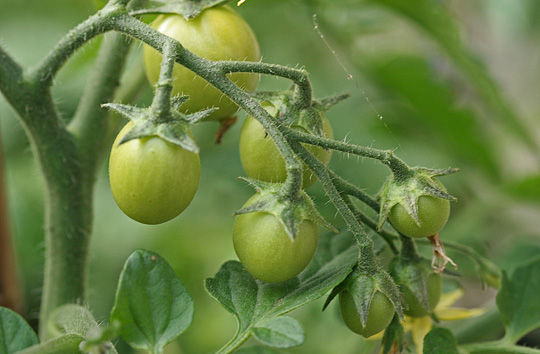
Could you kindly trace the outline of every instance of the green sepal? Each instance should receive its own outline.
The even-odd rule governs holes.
[[[433,268],[428,260],[422,257],[419,257],[414,260],[404,262],[403,259],[395,259],[390,266],[390,273],[398,284],[402,287],[407,287],[413,294],[428,314],[432,314],[429,306],[428,283],[428,277],[430,274],[434,274]]]
[[[172,144],[176,145],[186,150],[194,153],[198,153],[199,149],[192,136],[189,129],[191,126],[199,122],[216,110],[215,108],[208,109],[189,114],[184,114],[178,111],[181,105],[187,100],[187,96],[177,96],[172,99],[171,105],[171,109],[166,120],[156,118],[157,114],[151,107],[145,108],[122,104],[114,103],[103,104],[102,107],[106,107],[117,112],[127,118],[131,120],[134,124],[130,131],[126,133],[119,143],[122,144],[131,140],[157,136]]]
[[[293,200],[285,196],[283,183],[272,183],[260,181],[255,179],[239,177],[255,188],[260,195],[258,201],[236,211],[234,215],[244,214],[254,212],[264,212],[274,215],[282,225],[290,239],[294,241],[299,231],[299,226],[303,220],[309,220],[322,226],[333,232],[339,232],[331,224],[327,222],[317,210],[314,203],[306,192],[302,190],[300,192],[300,198]]]
[[[388,354],[392,349],[397,349],[396,353],[403,353],[406,344],[404,337],[404,330],[397,313],[392,320],[390,324],[385,330],[382,340],[381,345],[382,346],[381,350],[382,354]]]
[[[261,103],[266,102],[271,103],[275,108],[275,112],[269,112],[273,117],[287,126],[292,127],[300,128],[306,133],[321,137],[326,137],[323,130],[322,114],[330,109],[331,107],[349,97],[349,94],[342,94],[320,99],[313,99],[311,107],[303,109],[299,109],[295,107],[293,97],[294,93],[293,88],[285,91],[276,92],[270,91],[259,91],[250,94]]]
[[[213,7],[225,5],[233,0],[185,0],[181,1],[175,0],[151,0],[145,8],[139,8],[130,12],[130,15],[159,14],[179,14],[187,20],[194,18],[204,10]]]
[[[455,197],[447,193],[441,185],[434,177],[442,176],[457,172],[460,169],[431,169],[415,167],[411,169],[407,175],[390,175],[385,182],[379,193],[380,205],[380,209],[378,227],[378,231],[381,230],[392,208],[397,204],[401,204],[420,228],[420,222],[418,214],[418,199],[422,196],[431,196],[442,199],[457,201]]]
[[[347,291],[352,297],[358,312],[362,325],[366,325],[370,307],[374,295],[378,291],[385,295],[390,301],[394,307],[399,318],[404,319],[403,314],[403,299],[398,287],[390,275],[379,266],[367,270],[360,262],[342,283],[334,288],[324,304],[323,311],[328,305],[339,293]]]

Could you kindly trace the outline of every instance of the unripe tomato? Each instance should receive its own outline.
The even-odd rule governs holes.
[[[233,244],[237,255],[243,265],[251,275],[260,280],[271,283],[283,282],[292,278],[301,272],[311,261],[318,245],[318,226],[310,220],[303,220],[300,224],[298,235],[294,241],[290,239],[282,225],[274,215],[264,212],[253,212],[237,216],[233,228]],[[259,194],[255,194],[246,203],[244,207],[256,202],[259,198]]]
[[[242,166],[249,177],[268,182],[285,182],[287,175],[285,162],[271,137],[267,135],[262,125],[255,119],[248,115],[243,125],[240,136],[239,145],[240,155]],[[332,150],[326,150],[320,147],[306,144],[305,147],[317,158],[326,165],[330,162]],[[302,187],[306,189],[313,185],[317,180],[317,178],[308,167],[304,165],[303,174],[303,183]],[[333,138],[333,133],[331,125],[326,117],[322,116],[323,126],[323,130],[327,138]],[[273,116],[276,112],[276,107],[269,103],[267,103],[262,106]]]
[[[129,122],[120,132],[114,142],[110,156],[109,167],[109,176],[111,189],[114,199],[122,211],[134,220],[147,224],[158,224],[170,220],[180,214],[189,205],[197,190],[200,176],[200,162],[199,155],[167,142],[159,137],[151,137],[131,140],[120,145],[117,144],[121,139],[131,128],[133,124]]]
[[[368,338],[384,330],[390,323],[394,315],[395,311],[394,307],[386,295],[378,291],[374,294],[368,311],[368,315],[365,327],[362,325],[360,317],[352,296],[348,291],[340,292],[339,301],[342,318],[349,329],[356,333]]]
[[[392,207],[388,217],[393,226],[401,233],[412,238],[419,238],[431,236],[437,234],[445,226],[450,214],[450,202],[449,200],[427,195],[423,195],[418,198],[418,215],[420,222],[420,226],[417,225],[414,219],[410,216],[402,205],[398,204]],[[443,184],[439,185],[444,189]]]
[[[251,61],[259,61],[261,57],[259,46],[254,34],[249,26],[240,15],[226,5],[207,9],[194,18],[186,21],[182,16],[173,14],[161,15],[153,22],[152,27],[162,33],[177,40],[188,50],[200,56],[213,61],[226,60]],[[184,94],[190,96],[189,100],[182,105],[181,109],[186,113],[190,113],[211,107],[219,108],[206,119],[213,120],[220,120],[231,116],[238,108],[235,104],[209,83],[180,64],[176,64],[173,73],[174,82],[172,95]],[[150,83],[154,86],[158,81],[162,57],[160,53],[149,46],[145,45],[143,51],[146,74]],[[247,91],[253,91],[258,83],[259,75],[251,73],[233,73],[228,78]]]
[[[402,286],[401,289],[405,302],[409,308],[403,312],[410,317],[423,317],[428,315],[428,311],[424,308],[418,299],[410,289],[406,286]],[[440,299],[442,288],[442,282],[440,274],[432,273],[428,275],[427,282],[428,294],[429,308],[431,313],[435,307],[438,303]]]

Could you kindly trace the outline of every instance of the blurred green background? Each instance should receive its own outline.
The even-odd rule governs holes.
[[[442,179],[449,191],[459,199],[441,237],[471,246],[507,271],[540,251],[540,118],[540,3],[536,0],[413,0],[249,0],[237,9],[252,26],[259,40],[265,62],[305,68],[309,72],[317,98],[347,92],[352,96],[326,114],[333,126],[336,139],[383,149],[392,149],[409,164],[436,168],[459,167],[462,172]],[[201,149],[202,174],[199,189],[190,207],[176,219],[158,226],[145,226],[129,219],[116,207],[108,186],[106,163],[99,176],[95,194],[95,232],[90,251],[90,306],[98,320],[105,321],[111,308],[116,284],[123,262],[135,248],[156,250],[170,262],[196,301],[195,321],[171,349],[172,353],[211,353],[225,343],[235,333],[235,320],[203,291],[203,279],[214,275],[224,261],[236,258],[231,241],[232,215],[254,191],[236,178],[244,174],[236,151],[243,112],[238,123],[228,132],[222,145],[214,145],[215,123],[203,123],[193,130]],[[24,131],[6,102],[0,95],[0,127],[11,224],[26,307],[26,316],[34,325],[38,312],[43,260],[43,188]],[[16,60],[25,65],[36,64],[68,30],[96,11],[92,0],[0,0],[0,41]],[[340,321],[335,304],[321,314],[322,299],[292,313],[305,326],[306,344],[288,353],[349,353],[370,352],[372,344],[349,332]],[[60,112],[67,120],[73,114],[99,47],[100,39],[91,41],[64,67],[55,81],[54,91]],[[371,194],[377,193],[388,171],[381,164],[335,153],[330,167]],[[494,291],[483,291],[470,262],[449,250],[458,263],[467,292],[464,306],[492,305]],[[338,226],[342,224],[318,184],[309,190],[324,215]],[[290,84],[274,78],[262,78],[259,89],[284,89]],[[139,106],[151,101],[151,88],[146,84],[137,100]],[[136,42],[128,65],[139,65],[140,45]],[[320,33],[314,27],[315,13]]]

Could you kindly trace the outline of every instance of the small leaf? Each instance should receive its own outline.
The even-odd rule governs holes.
[[[83,339],[84,338],[76,334],[66,334],[61,336],[51,339],[43,343],[33,346],[21,351],[17,352],[17,354],[69,354],[80,353],[79,346]],[[115,354],[116,352],[113,347],[112,349]],[[109,350],[107,353],[111,353]]]
[[[305,336],[304,332],[299,322],[293,318],[288,316],[280,316],[271,319],[258,325],[251,330],[255,338],[262,343],[269,346],[279,348],[289,348],[301,345],[304,342]]]
[[[307,268],[295,278],[282,283],[271,284],[255,280],[243,267],[238,261],[230,261],[225,263],[213,278],[206,279],[205,286],[208,293],[237,318],[238,324],[238,333],[243,334],[273,318],[284,314],[305,304],[320,298],[344,280],[350,272],[357,259],[358,249],[352,245],[350,233],[344,233],[337,235],[332,234],[321,238],[317,252],[313,260]]]
[[[404,336],[404,331],[402,326],[398,315],[396,314],[392,320],[390,324],[386,329],[383,336],[382,343],[382,354],[386,354],[395,348],[395,352],[402,353],[405,345]]]
[[[424,339],[424,345],[423,354],[459,354],[459,351],[457,347],[457,343],[451,332],[447,329],[443,328],[435,328],[429,332]]]
[[[178,336],[190,325],[193,315],[193,300],[174,271],[162,257],[151,251],[137,250],[127,260],[121,275],[116,295],[115,304],[111,314],[110,323],[119,322],[121,326],[119,333],[122,338],[135,348],[161,353],[163,347],[174,340]]]
[[[510,277],[503,271],[502,285],[497,297],[497,305],[501,314],[502,320],[506,328],[506,338],[512,342],[516,342],[520,338],[527,333],[537,328],[540,328],[540,303],[537,296],[540,292],[540,257],[537,257],[524,265],[516,269]]]
[[[0,354],[9,354],[17,352],[37,344],[39,343],[37,335],[21,316],[9,309],[8,308],[0,307]]]

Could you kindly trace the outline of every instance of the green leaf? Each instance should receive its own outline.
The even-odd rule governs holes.
[[[396,314],[393,318],[389,326],[385,329],[381,345],[382,345],[382,354],[386,354],[390,352],[391,349],[395,348],[400,354],[405,346],[404,335],[404,331],[402,326],[398,315]]]
[[[428,0],[370,0],[376,3],[386,6],[416,24],[436,41],[452,60],[457,67],[463,72],[464,76],[473,87],[486,105],[493,113],[492,117],[506,129],[514,134],[536,152],[538,145],[533,136],[525,127],[517,114],[508,104],[497,84],[490,75],[487,68],[460,39],[462,38],[458,24],[452,17],[445,2]],[[411,82],[409,87],[414,87]]]
[[[222,5],[233,0],[186,0],[182,1],[178,0],[151,0],[146,9],[138,9],[130,13],[133,15],[163,13],[168,13],[179,14],[188,20],[195,17],[206,8]]]
[[[120,336],[134,348],[146,350],[160,354],[164,346],[171,342],[177,337],[190,325],[193,315],[193,300],[174,271],[163,258],[153,252],[142,250],[136,250],[127,260],[121,275],[116,295],[115,304],[111,314],[110,323],[118,322],[121,327],[119,332]]]
[[[531,202],[540,203],[540,175],[532,175],[517,181],[512,182],[511,184],[507,185],[505,189],[514,196]]]
[[[233,352],[236,354],[279,354],[282,352],[270,348],[259,346],[252,346],[248,347],[242,348],[237,351]]]
[[[287,316],[281,316],[270,319],[270,320],[259,324],[251,330],[255,338],[262,343],[269,346],[279,348],[289,348],[301,345],[304,342],[305,336],[304,332],[299,322],[294,318]]]
[[[94,348],[103,354],[118,354],[110,339],[117,337],[116,328],[112,327],[105,328],[101,328],[90,311],[85,307],[74,304],[66,304],[54,310],[47,324],[47,333],[49,338],[59,337],[68,334],[74,334],[85,339],[84,347],[86,352],[86,348]],[[62,345],[69,349],[69,342],[62,342]]]
[[[540,303],[538,295],[540,292],[540,257],[537,257],[524,265],[516,269],[510,277],[503,271],[502,285],[497,297],[497,305],[501,314],[501,318],[506,328],[506,338],[514,343],[525,334],[535,329],[540,328]]]
[[[449,88],[447,83],[435,80],[430,64],[423,58],[412,56],[394,56],[383,59],[379,59],[371,65],[370,70],[373,80],[403,99],[411,106],[412,110],[404,119],[394,122],[402,125],[403,129],[415,129],[411,134],[417,134],[428,143],[433,142],[444,144],[455,153],[458,159],[467,161],[481,167],[496,177],[498,173],[497,161],[493,154],[492,141],[476,118],[473,110],[456,106],[454,94]],[[395,117],[403,117],[404,107],[399,107],[400,114]],[[417,121],[411,124],[412,119]],[[418,132],[417,129],[425,129]]]
[[[264,323],[323,296],[334,287],[343,281],[350,272],[358,257],[358,249],[354,246],[351,235],[346,232],[338,235],[332,234],[321,237],[318,250],[313,260],[307,268],[295,278],[285,282],[275,284],[265,283],[255,279],[243,268],[242,264],[236,261],[231,261],[224,263],[214,278],[206,278],[205,285],[207,292],[238,319],[238,330],[235,338],[247,338],[254,327],[264,327]]]
[[[423,354],[459,354],[459,351],[457,347],[457,343],[451,332],[447,329],[443,328],[434,328],[428,333],[424,339],[424,345]]]
[[[0,354],[11,354],[37,344],[39,343],[37,335],[21,316],[8,308],[0,307]]]
[[[24,350],[16,353],[18,354],[73,354],[80,353],[79,346],[83,339],[84,338],[76,334],[67,334],[59,337],[54,338],[41,344],[33,346]]]

